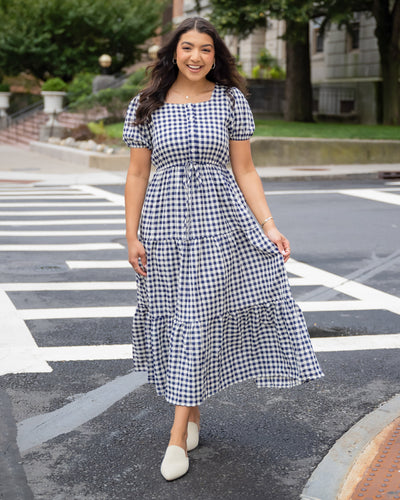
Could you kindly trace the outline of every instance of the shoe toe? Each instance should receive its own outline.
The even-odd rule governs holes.
[[[176,445],[172,445],[168,446],[161,465],[161,473],[167,481],[171,481],[185,475],[189,468],[189,460],[186,454],[184,449]]]

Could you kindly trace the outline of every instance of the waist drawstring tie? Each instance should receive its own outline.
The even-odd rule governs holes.
[[[185,218],[185,226],[186,238],[189,239],[190,233],[190,228],[192,219],[193,199],[193,189],[196,184],[201,184],[202,182],[200,171],[200,165],[190,160],[185,163],[184,170],[183,184],[186,192],[187,210]]]

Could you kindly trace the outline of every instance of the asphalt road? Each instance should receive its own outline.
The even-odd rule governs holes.
[[[130,326],[136,300],[133,271],[126,265],[122,200],[123,186],[72,186],[0,188],[0,374],[0,498],[5,500],[34,499],[136,500],[190,498],[196,500],[241,499],[297,500],[309,476],[337,439],[361,418],[399,391],[400,373],[399,352],[394,341],[400,332],[400,183],[369,180],[320,180],[288,182],[265,182],[269,203],[279,228],[290,238],[293,258],[287,266],[294,296],[303,309],[326,378],[291,390],[260,390],[250,381],[232,387],[206,401],[202,409],[201,447],[191,453],[190,472],[178,481],[166,483],[158,469],[167,443],[173,409],[146,384],[144,374],[131,373],[130,350]]]

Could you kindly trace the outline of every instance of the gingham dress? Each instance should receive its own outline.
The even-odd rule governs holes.
[[[135,370],[148,372],[148,379],[169,402],[176,405],[193,406],[201,404],[205,399],[232,384],[251,378],[256,379],[258,387],[290,387],[323,376],[313,351],[302,312],[292,298],[282,256],[276,247],[265,235],[249,209],[233,176],[227,167],[229,159],[229,140],[248,140],[254,131],[254,121],[247,101],[238,89],[216,85],[209,101],[191,104],[166,103],[153,114],[150,124],[133,126],[139,97],[132,99],[127,112],[123,136],[128,147],[151,149],[155,172],[148,185],[141,216],[139,235],[147,253],[147,278],[137,274],[137,307],[133,322],[133,357]]]

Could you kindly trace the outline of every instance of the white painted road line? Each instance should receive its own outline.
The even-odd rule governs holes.
[[[16,211],[1,211],[0,216],[25,216],[23,217],[32,216],[67,216],[86,215],[90,216],[99,215],[124,215],[125,213],[124,209],[120,210],[111,209],[109,210],[54,210],[22,211],[24,210]]]
[[[71,269],[111,269],[128,268],[132,268],[131,264],[126,260],[106,260],[102,261],[84,260],[74,261],[70,260],[66,261],[66,265]]]
[[[400,315],[400,298],[387,293],[357,282],[314,267],[307,264],[298,262],[293,259],[288,261],[286,265],[287,270],[292,273],[320,283],[321,286],[328,287],[359,300],[356,301],[311,301],[299,302],[299,306],[305,311],[320,311],[324,310],[328,311],[345,310],[365,310],[369,309],[374,310],[378,309],[387,310],[393,313]]]
[[[108,282],[103,282],[94,281],[90,282],[57,282],[35,283],[0,283],[0,289],[1,289],[7,292],[16,292],[23,291],[21,292],[34,291],[85,291],[108,290],[133,290],[137,288],[137,284],[136,281],[124,281],[116,282],[112,281]]]
[[[17,311],[20,318],[24,320],[60,319],[95,318],[114,318],[133,317],[137,307],[131,306],[107,306],[105,307],[88,307],[66,308],[28,309],[20,309]]]
[[[8,236],[19,237],[36,237],[40,236],[47,237],[56,237],[79,236],[125,236],[125,229],[111,229],[107,230],[81,230],[83,231],[75,230],[52,230],[48,231],[44,230],[33,230],[23,231],[19,230],[11,231],[3,230],[5,231],[0,230],[0,237]]]
[[[33,208],[38,207],[87,207],[85,208],[94,207],[102,207],[106,206],[111,208],[116,205],[107,201],[102,202],[89,201],[85,202],[31,202],[25,203],[23,202],[7,203],[0,202],[0,208],[4,208],[33,207]]]
[[[0,226],[9,226],[13,227],[20,226],[54,226],[95,225],[125,225],[125,219],[64,219],[62,220],[54,219],[52,220],[0,220]],[[23,212],[21,215],[25,215]]]
[[[298,301],[297,303],[303,312],[341,311],[371,310],[384,309],[383,307],[375,303],[361,300],[346,300],[342,301],[338,300],[332,300],[330,301],[303,301],[305,302]]]
[[[0,200],[4,196],[21,197],[37,195],[35,196],[39,197],[42,195],[79,195],[80,197],[85,196],[82,192],[77,190],[55,189],[38,189],[33,188],[34,189],[28,189],[24,191],[20,190],[0,190]]]
[[[28,328],[18,313],[15,307],[4,291],[0,290],[1,331],[0,342],[0,375],[11,373],[25,373],[29,372],[42,373],[51,372],[52,368],[48,364],[42,356],[37,345]]]
[[[84,243],[80,244],[30,244],[8,244],[0,245],[0,251],[6,251],[10,252],[21,251],[25,252],[36,251],[44,252],[45,251],[58,251],[62,252],[77,251],[93,251],[108,250],[125,249],[125,247],[117,243]]]
[[[31,195],[32,194],[21,196],[13,196],[15,195],[10,196],[0,195],[0,201],[7,200],[23,199],[26,200],[49,200],[54,199],[58,200],[69,199],[79,199],[83,200],[88,199],[86,200],[98,199],[98,197],[95,197],[89,194],[80,193],[76,194],[67,194],[69,195],[61,194],[55,195],[51,194]]]
[[[110,345],[92,345],[49,347],[39,347],[41,356],[45,359],[50,362],[77,361],[112,360],[125,359],[131,359],[132,355],[132,344],[112,344]]]
[[[383,349],[400,349],[400,333],[396,334],[368,335],[346,337],[316,338],[312,339],[313,348],[318,352],[336,352]]]
[[[400,195],[380,191],[371,189],[345,189],[343,190],[339,190],[338,193],[342,194],[361,198],[380,202],[397,205],[400,205]]]
[[[349,191],[353,192],[362,191],[367,191],[362,188],[361,189],[347,190],[333,189],[297,190],[287,190],[265,191],[264,193],[269,196],[274,195],[302,195],[307,194],[305,195],[324,194],[342,194],[343,191]],[[379,188],[372,190],[377,192],[394,191],[400,191],[400,188],[394,188]],[[349,194],[348,192],[344,194]]]
[[[99,198],[105,199],[117,205],[123,206],[125,205],[124,196],[114,193],[108,191],[103,189],[92,186],[86,185],[72,185],[71,188],[80,190],[86,194],[90,194]]]

